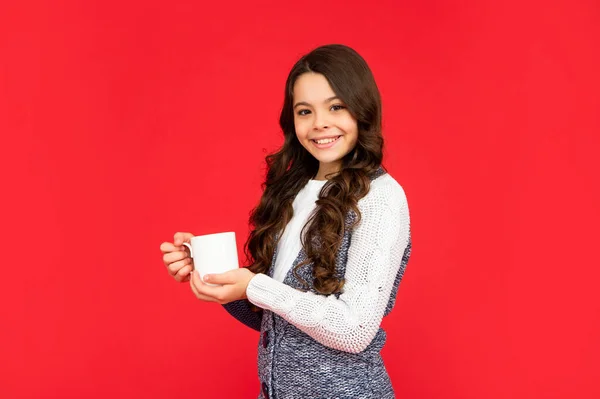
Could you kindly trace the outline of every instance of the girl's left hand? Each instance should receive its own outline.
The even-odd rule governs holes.
[[[239,268],[224,273],[204,275],[204,281],[202,281],[197,271],[193,271],[190,283],[191,288],[196,297],[201,300],[209,302],[216,302],[221,304],[225,304],[231,302],[241,299],[247,299],[246,290],[249,282],[256,275],[246,268]],[[210,286],[204,283],[215,284],[219,284],[222,286]]]

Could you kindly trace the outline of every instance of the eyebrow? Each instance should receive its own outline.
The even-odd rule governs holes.
[[[295,109],[297,107],[302,105],[307,106],[311,106],[309,103],[305,102],[299,102],[295,104],[293,108]],[[324,103],[327,103],[337,99],[339,99],[339,97],[338,96],[334,96],[325,100]]]

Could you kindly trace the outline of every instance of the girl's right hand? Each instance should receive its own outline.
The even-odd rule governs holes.
[[[182,244],[185,242],[189,243],[191,238],[195,235],[191,233],[185,232],[175,232],[173,243],[168,242],[164,242],[159,246],[163,254],[163,261],[169,273],[177,282],[185,282],[190,281],[191,273],[194,269],[194,265],[189,253],[189,250]]]

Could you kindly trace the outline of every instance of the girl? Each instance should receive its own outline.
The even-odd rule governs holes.
[[[191,290],[199,300],[219,303],[238,320],[261,333],[258,348],[258,366],[262,399],[353,398],[395,398],[380,352],[387,338],[380,321],[393,308],[398,287],[410,255],[411,246],[408,205],[403,189],[382,167],[381,105],[379,92],[371,72],[364,59],[351,48],[341,45],[328,45],[317,48],[300,59],[293,67],[288,77],[280,123],[285,141],[280,150],[266,157],[268,169],[262,197],[250,216],[251,232],[244,248],[251,266],[224,273],[206,276],[202,282],[182,244],[193,236],[189,233],[176,233],[173,243],[162,243],[163,260],[170,274],[179,282],[190,281]],[[223,286],[207,286],[204,282]]]

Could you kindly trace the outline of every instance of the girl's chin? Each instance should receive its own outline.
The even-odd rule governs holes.
[[[341,161],[343,157],[341,156],[331,156],[327,157],[323,156],[316,156],[315,158],[322,164],[328,164],[337,163],[341,162]]]

